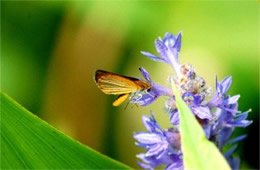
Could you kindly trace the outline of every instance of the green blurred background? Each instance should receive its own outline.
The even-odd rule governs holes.
[[[176,33],[183,31],[182,47],[180,57],[181,63],[192,63],[199,74],[205,78],[209,86],[213,87],[216,74],[219,80],[228,75],[233,75],[233,84],[229,94],[241,94],[239,109],[246,112],[250,107],[253,111],[249,114],[249,119],[254,120],[253,124],[245,129],[238,129],[235,134],[248,133],[248,137],[240,143],[238,153],[242,160],[242,168],[259,168],[258,156],[259,146],[259,3],[252,1],[220,1],[183,1],[83,1],[79,2],[67,1],[1,1],[1,89],[28,109],[66,134],[99,151],[137,169],[135,154],[144,151],[134,145],[133,133],[144,129],[141,120],[141,116],[153,110],[163,128],[169,127],[166,114],[163,112],[164,98],[159,99],[151,105],[145,108],[128,106],[126,110],[124,105],[120,107],[112,107],[112,102],[116,97],[104,95],[96,86],[93,80],[93,76],[96,69],[101,69],[134,77],[142,77],[137,68],[141,66],[147,69],[155,82],[167,85],[167,76],[172,73],[171,68],[162,63],[153,62],[140,54],[140,50],[149,51],[155,53],[154,44],[154,39],[168,32]]]

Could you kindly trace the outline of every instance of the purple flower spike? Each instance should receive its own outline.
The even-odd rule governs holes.
[[[183,99],[191,111],[202,127],[207,138],[215,144],[224,155],[229,164],[232,169],[239,169],[240,159],[232,156],[238,145],[234,145],[228,152],[224,153],[222,148],[226,145],[232,145],[244,139],[248,135],[243,135],[230,139],[235,129],[239,127],[245,128],[253,122],[246,119],[250,110],[243,113],[238,109],[238,102],[240,95],[229,96],[227,93],[231,86],[233,77],[229,76],[218,82],[216,77],[215,92],[209,101],[208,99],[211,95],[211,88],[206,86],[206,81],[196,73],[195,69],[189,64],[179,64],[179,54],[181,47],[181,32],[176,36],[170,33],[166,33],[163,39],[159,38],[155,40],[155,48],[160,57],[147,52],[140,52],[144,55],[155,61],[163,62],[168,64],[172,67],[176,74],[176,76],[170,76],[169,80],[173,80]],[[179,124],[180,122],[178,109],[176,105],[175,97],[171,89],[155,83],[152,80],[149,74],[145,69],[141,67],[140,70],[144,78],[151,84],[151,88],[143,92],[137,92],[137,95],[131,96],[131,102],[144,106],[148,105],[155,101],[159,96],[167,96],[164,109],[169,116],[169,121],[172,125],[167,129],[163,130],[156,121],[152,112],[151,117],[143,116],[142,120],[147,131],[133,134],[136,141],[136,145],[145,149],[146,152],[137,155],[139,166],[145,169],[152,169],[164,165],[166,170],[181,170],[185,169],[183,163],[181,145],[181,135],[179,131]]]

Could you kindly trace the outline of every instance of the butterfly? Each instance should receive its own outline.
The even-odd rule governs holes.
[[[119,95],[117,99],[113,102],[113,106],[118,106],[124,102],[125,100],[134,95],[140,94],[148,91],[151,89],[151,85],[149,82],[139,79],[125,76],[105,71],[101,70],[96,70],[94,79],[98,87],[106,94]]]

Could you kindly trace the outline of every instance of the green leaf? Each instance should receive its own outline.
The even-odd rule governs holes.
[[[177,106],[180,118],[181,143],[182,147],[184,164],[185,169],[191,170],[195,169],[200,170],[229,170],[231,169],[223,156],[215,145],[207,139],[202,128],[199,124],[195,117],[186,104],[182,99],[181,95],[176,87],[174,82],[172,80],[172,88],[175,95],[176,101]]]
[[[1,156],[0,169],[74,169],[100,169],[104,168],[109,169],[130,169],[129,167],[123,164],[97,152],[92,149],[85,146],[60,132],[28,111],[2,92],[0,92],[0,99],[1,117],[0,121],[1,129]]]

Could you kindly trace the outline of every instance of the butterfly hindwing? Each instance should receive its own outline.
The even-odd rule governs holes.
[[[123,95],[119,95],[117,99],[113,102],[113,106],[118,106],[124,102],[129,96],[129,94],[121,94]]]

